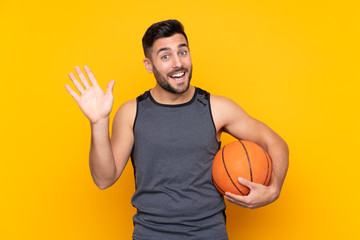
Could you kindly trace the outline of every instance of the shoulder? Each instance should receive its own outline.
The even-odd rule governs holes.
[[[133,99],[123,103],[118,109],[114,117],[113,124],[114,128],[115,127],[118,125],[122,125],[126,124],[132,127],[135,118],[136,112],[137,99]]]
[[[118,109],[116,115],[120,115],[124,113],[129,113],[133,111],[136,111],[136,99],[132,99],[132,100],[127,101],[122,104]]]
[[[239,120],[244,120],[248,118],[249,116],[237,103],[229,98],[223,96],[213,95],[211,93],[210,97],[210,101],[212,114],[214,118],[218,122],[220,126],[224,126],[232,122]]]
[[[216,95],[212,94],[210,95],[211,103],[223,105],[225,104],[225,105],[229,104],[234,103],[232,100],[224,96]]]
[[[241,107],[235,102],[227,97],[216,95],[211,94],[210,97],[210,101],[212,108],[212,110],[223,112],[232,111],[243,111]]]

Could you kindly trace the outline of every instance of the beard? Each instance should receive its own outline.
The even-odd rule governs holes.
[[[153,70],[154,76],[158,84],[165,90],[171,93],[180,94],[184,93],[185,92],[189,89],[190,83],[190,81],[192,77],[192,66],[190,67],[190,71],[187,69],[183,67],[176,69],[168,74],[167,75],[166,77],[159,72],[153,64]],[[182,71],[185,70],[185,73],[189,72],[189,75],[187,81],[179,83],[176,84],[176,87],[172,86],[167,79],[167,76],[168,77],[176,72],[181,71]]]

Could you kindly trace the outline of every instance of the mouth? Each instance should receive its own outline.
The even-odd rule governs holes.
[[[179,71],[174,73],[168,76],[170,77],[170,78],[176,81],[180,81],[184,79],[186,72],[186,70],[181,70],[183,71]]]

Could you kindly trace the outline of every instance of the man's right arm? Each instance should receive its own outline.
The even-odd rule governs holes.
[[[109,120],[108,118],[91,125],[91,144],[89,157],[89,161],[91,174],[96,185],[101,189],[105,189],[114,184],[121,175],[128,161],[134,144],[133,125],[136,113],[136,100],[132,100],[123,104],[118,110],[113,120],[112,135],[110,140],[109,135]]]
[[[131,153],[134,140],[132,129],[136,113],[136,100],[128,101],[121,106],[114,117],[113,126],[113,132],[111,141],[109,135],[109,116],[112,109],[113,101],[113,96],[112,92],[115,81],[113,80],[108,83],[105,94],[97,82],[93,74],[88,66],[83,67],[92,85],[89,84],[86,77],[77,65],[75,70],[82,84],[80,84],[73,73],[69,73],[69,76],[80,96],[66,83],[65,88],[74,99],[86,117],[90,120],[91,128],[91,143],[89,157],[89,162],[91,174],[95,183],[100,189],[104,189],[114,184],[121,174],[128,160]]]

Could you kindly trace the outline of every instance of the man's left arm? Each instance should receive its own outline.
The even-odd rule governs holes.
[[[272,171],[271,180],[269,186],[265,186],[261,184],[255,183],[243,178],[239,178],[238,181],[250,189],[250,193],[245,196],[238,195],[227,192],[224,197],[229,201],[240,206],[253,209],[261,207],[274,201],[278,198],[287,172],[289,161],[289,151],[286,142],[275,132],[263,123],[249,116],[243,109],[230,99],[223,97],[211,95],[211,104],[214,121],[218,132],[226,132],[238,139],[248,140],[256,143],[266,150],[272,159]]]

